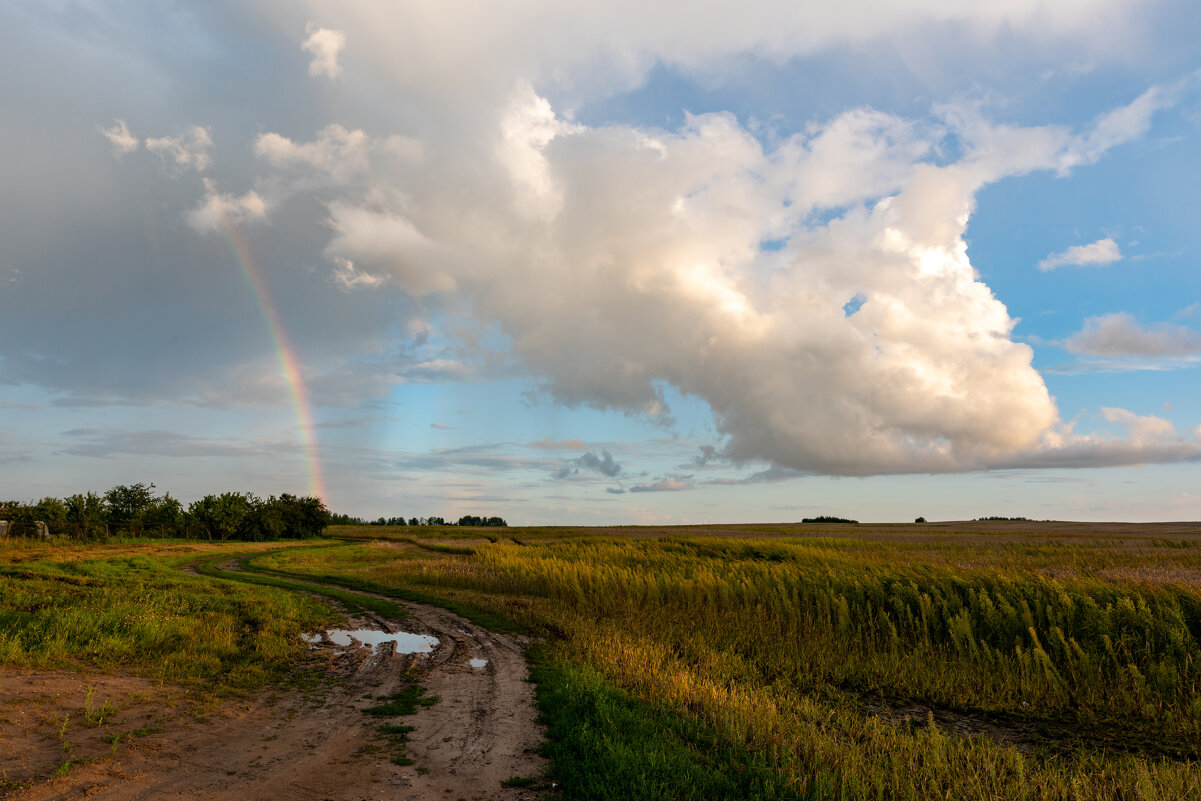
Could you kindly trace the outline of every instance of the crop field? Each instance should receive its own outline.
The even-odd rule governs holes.
[[[0,662],[13,667],[86,665],[133,670],[175,681],[206,680],[248,690],[279,682],[298,655],[299,635],[332,614],[316,600],[287,590],[304,583],[444,606],[492,630],[535,634],[530,660],[546,731],[554,798],[1030,799],[1201,798],[1201,526],[1005,522],[891,526],[807,525],[576,529],[345,526],[329,528],[326,539],[288,544],[133,543],[63,548],[6,545],[0,552]],[[255,585],[181,573],[179,565],[226,553],[238,556]]]

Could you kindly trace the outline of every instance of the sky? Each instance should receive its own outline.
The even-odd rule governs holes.
[[[513,524],[623,524],[794,521],[824,513],[875,522],[1003,516],[1080,520],[1201,520],[1201,52],[1201,7],[1189,0],[718,2],[493,3],[240,0],[199,4],[16,0],[0,5],[0,481],[0,496],[26,501],[145,481],[188,502],[213,491],[319,494],[334,511],[367,517],[500,515]]]

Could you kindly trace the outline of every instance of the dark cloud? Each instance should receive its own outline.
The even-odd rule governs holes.
[[[607,477],[613,478],[621,474],[621,465],[616,462],[609,451],[605,450],[598,456],[595,452],[589,451],[574,460],[564,463],[551,474],[555,479],[564,479],[581,473],[581,471],[594,472]]]

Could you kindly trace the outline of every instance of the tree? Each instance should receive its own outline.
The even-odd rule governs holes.
[[[168,493],[164,493],[162,497],[154,500],[146,512],[144,518],[145,525],[151,529],[157,528],[160,536],[180,536],[184,530],[185,516],[182,504]]]
[[[33,508],[33,519],[46,523],[51,533],[61,533],[66,529],[68,512],[67,507],[60,499],[52,497],[44,497]]]
[[[65,504],[67,512],[66,521],[73,529],[73,535],[76,539],[89,538],[95,533],[103,533],[107,514],[107,508],[103,498],[95,493],[90,491],[85,494],[75,494],[66,499]]]
[[[118,485],[106,492],[104,497],[108,507],[109,522],[118,529],[125,528],[135,537],[143,524],[145,516],[155,502],[153,491],[156,485],[139,483],[132,485]]]
[[[196,524],[211,539],[225,540],[238,538],[250,512],[250,505],[246,497],[237,492],[227,492],[220,495],[208,495],[190,505],[188,511],[189,516]]]

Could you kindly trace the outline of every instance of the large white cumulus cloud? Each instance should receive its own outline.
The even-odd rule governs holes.
[[[562,401],[665,415],[661,381],[709,402],[733,460],[766,460],[788,468],[844,474],[945,471],[1048,461],[1047,455],[1090,446],[1063,427],[1027,346],[1010,338],[1014,321],[969,264],[964,234],[981,186],[1029,170],[1066,171],[1094,161],[1108,148],[1140,133],[1166,93],[1154,90],[1081,132],[1060,127],[1014,128],[992,124],[970,104],[941,106],[930,120],[914,121],[868,108],[853,108],[789,137],[761,139],[729,113],[693,116],[679,130],[577,124],[536,87],[552,84],[575,99],[634,85],[657,59],[703,70],[738,51],[753,48],[777,59],[832,43],[867,39],[896,26],[948,20],[1088,36],[1090,15],[1128,10],[1125,2],[875,3],[858,2],[730,7],[704,3],[683,19],[665,5],[519,3],[500,12],[417,3],[379,15],[368,5],[311,6],[305,14],[346,31],[360,65],[374,65],[371,83],[414,112],[409,130],[368,132],[347,129],[334,119],[308,143],[266,131],[255,146],[273,192],[312,192],[325,203],[330,234],[324,253],[335,265],[353,264],[361,284],[386,276],[416,299],[452,298],[504,331],[521,361]],[[1197,450],[1168,436],[1176,453]]]

